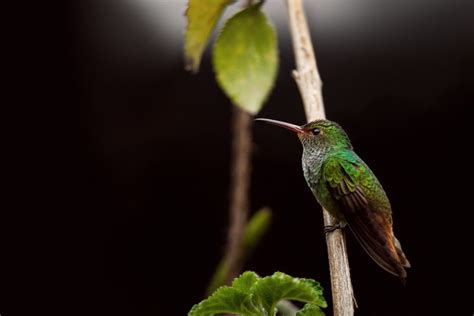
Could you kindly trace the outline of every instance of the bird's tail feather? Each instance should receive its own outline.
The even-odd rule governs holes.
[[[410,262],[409,262],[404,253],[401,247],[401,245],[397,238],[394,235],[394,241],[396,250],[398,255],[400,259],[400,261],[403,266],[403,267],[410,268],[411,266]]]
[[[346,219],[351,230],[363,248],[374,261],[382,268],[388,272],[397,276],[404,282],[407,275],[405,267],[411,267],[404,254],[398,241],[393,235],[392,226],[390,222],[384,214],[373,214],[369,217],[365,217],[356,216]]]

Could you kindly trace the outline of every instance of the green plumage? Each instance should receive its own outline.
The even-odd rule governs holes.
[[[338,220],[342,227],[348,226],[369,256],[382,268],[404,280],[406,276],[405,268],[410,266],[402,250],[399,242],[394,236],[392,226],[391,206],[386,194],[377,178],[363,161],[354,151],[347,135],[337,123],[326,120],[317,120],[302,126],[266,119],[260,119],[275,125],[281,126],[296,132],[303,146],[302,162],[305,179],[320,205],[328,211]]]
[[[390,215],[391,211],[389,201],[381,185],[366,164],[351,150],[339,150],[334,153],[328,154],[323,161],[322,170],[311,170],[311,161],[308,162],[307,169],[311,171],[307,173],[308,179],[318,175],[322,179],[316,186],[311,188],[320,204],[324,206],[332,214],[341,221],[345,221],[343,213],[339,209],[338,202],[346,198],[348,204],[351,209],[355,209],[361,207],[369,201],[380,211]],[[366,200],[357,195],[358,190],[362,190],[361,191]],[[352,196],[360,197],[358,198],[348,198]]]

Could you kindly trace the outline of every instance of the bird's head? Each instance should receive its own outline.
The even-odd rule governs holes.
[[[332,121],[326,120],[316,120],[300,126],[285,122],[269,119],[259,118],[255,121],[262,121],[267,123],[285,128],[296,133],[300,140],[305,150],[308,149],[352,149],[350,141],[347,135],[340,125]]]

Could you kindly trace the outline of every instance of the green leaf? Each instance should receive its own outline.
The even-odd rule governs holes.
[[[296,313],[296,316],[323,316],[325,315],[323,311],[321,311],[320,307],[316,305],[312,304],[306,304],[303,309],[302,309]]]
[[[216,290],[209,298],[194,306],[188,314],[188,316],[212,316],[218,314],[228,313],[246,316],[274,316],[276,313],[276,306],[278,302],[284,299],[295,300],[309,303],[315,307],[306,307],[301,312],[306,313],[299,316],[319,316],[324,315],[318,308],[328,306],[322,295],[322,289],[318,282],[308,279],[295,278],[280,272],[276,272],[271,276],[263,278],[259,278],[254,272],[246,272],[234,280],[232,287],[224,286]]]
[[[242,245],[247,256],[253,249],[254,249],[268,229],[270,225],[271,221],[271,212],[269,208],[262,208],[255,213],[250,219],[247,224],[244,231]]]
[[[227,5],[234,1],[232,0],[190,0],[186,12],[187,21],[188,21],[185,33],[185,68],[194,72],[198,71],[202,55],[211,33]]]
[[[264,234],[265,234],[269,227],[271,222],[271,210],[268,208],[262,208],[256,212],[250,219],[246,226],[244,231],[242,244],[243,250],[243,260],[244,262],[247,258],[256,247]],[[213,293],[216,289],[224,284],[227,278],[229,271],[229,267],[224,257],[219,263],[206,291],[207,294]]]
[[[214,292],[216,289],[225,284],[226,279],[229,272],[229,267],[225,259],[221,259],[210,281],[207,289],[206,290],[206,294],[210,294]]]
[[[280,272],[276,272],[271,276],[263,278],[254,285],[251,290],[256,296],[260,298],[263,306],[266,310],[271,312],[274,311],[276,305],[281,299],[295,300],[314,304],[321,307],[327,307],[327,304],[322,294],[322,289],[318,282],[308,279],[295,278]]]
[[[245,315],[259,315],[259,310],[252,304],[252,295],[240,291],[236,289],[224,286],[220,288],[212,295],[207,299],[198,304],[194,305],[190,312],[189,311],[188,316],[211,316],[217,314],[227,313]]]
[[[227,21],[214,46],[213,53],[213,64],[218,83],[233,103],[254,114],[259,111],[272,88],[276,77],[278,64],[277,39],[273,28],[269,23],[264,13],[260,10],[261,4],[256,4],[239,12]]]
[[[256,283],[259,278],[257,274],[251,271],[247,271],[242,274],[238,278],[234,279],[233,283],[232,284],[232,288],[238,289],[239,290],[245,293],[250,293],[250,290],[252,286]]]

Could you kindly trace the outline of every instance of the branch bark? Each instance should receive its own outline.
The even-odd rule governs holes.
[[[237,106],[233,106],[233,120],[232,131],[233,135],[232,152],[231,182],[230,186],[231,190],[230,203],[230,226],[228,232],[228,237],[225,258],[226,265],[228,268],[228,273],[226,277],[226,283],[230,283],[239,274],[242,267],[242,263],[243,251],[242,242],[244,230],[248,219],[250,175],[251,171],[252,134],[251,129],[252,115]]]
[[[297,68],[293,72],[293,76],[297,84],[302,97],[307,120],[312,121],[316,119],[325,119],[325,114],[322,93],[322,82],[317,68],[317,64],[305,15],[302,0],[286,0],[289,18],[289,22]],[[326,235],[331,281],[333,304],[333,315],[338,316],[352,316],[354,312],[353,290],[351,282],[349,265],[345,241],[345,236],[340,229]],[[325,210],[323,210],[324,224],[327,226],[336,224],[336,220]]]

